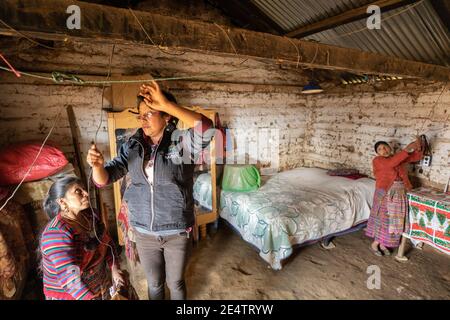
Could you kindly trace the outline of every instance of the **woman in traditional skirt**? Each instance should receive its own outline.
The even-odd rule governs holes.
[[[373,204],[366,231],[366,235],[374,239],[371,245],[371,250],[378,256],[389,256],[392,252],[387,248],[395,248],[399,247],[401,236],[404,230],[408,211],[406,192],[412,188],[408,175],[406,164],[419,161],[423,157],[420,139],[409,144],[404,150],[393,155],[392,149],[387,142],[380,141],[375,144],[375,150],[377,155],[373,160],[373,169],[376,182],[376,188],[374,196]],[[396,256],[397,260],[404,261],[408,259],[405,257]]]

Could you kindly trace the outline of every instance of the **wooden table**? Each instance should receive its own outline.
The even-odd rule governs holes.
[[[405,230],[399,250],[399,256],[403,256],[406,238],[410,239],[415,244],[422,242],[427,244],[445,253],[450,255],[450,194],[446,194],[438,190],[422,187],[411,191],[407,194],[408,198],[409,212],[409,220]]]

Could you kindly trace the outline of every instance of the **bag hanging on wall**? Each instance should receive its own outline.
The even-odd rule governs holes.
[[[2,164],[0,167],[0,185],[3,186],[19,184],[29,169],[37,155],[41,146],[41,142],[24,142],[21,143],[10,145],[0,151],[0,163]],[[32,169],[24,181],[26,182],[38,180],[47,177],[56,173],[68,164],[68,161],[61,150],[50,143],[44,146]]]

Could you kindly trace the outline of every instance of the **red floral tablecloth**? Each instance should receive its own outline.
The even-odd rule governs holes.
[[[422,187],[408,192],[409,212],[409,229],[406,233],[407,237],[413,240],[424,242],[432,246],[445,253],[450,254],[450,194],[446,194],[438,190]]]

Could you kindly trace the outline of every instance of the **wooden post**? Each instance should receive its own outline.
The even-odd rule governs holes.
[[[207,226],[208,225],[204,224],[200,226],[200,235],[202,239],[206,239],[207,235]]]
[[[407,259],[404,255],[406,244],[406,242],[407,238],[403,235],[402,234],[401,241],[398,251],[396,259],[397,257],[397,259],[402,261],[406,261]]]
[[[91,178],[87,176],[84,167],[84,162],[83,158],[81,154],[80,146],[79,133],[79,129],[77,125],[76,118],[72,106],[68,104],[67,109],[67,113],[69,121],[75,153],[78,166],[79,167],[80,177],[85,187],[88,188],[88,179]],[[100,190],[98,190],[94,185],[94,189],[95,205],[97,210],[100,215],[102,220],[107,219],[107,217],[104,217],[108,214],[104,211],[104,207],[101,200]],[[89,183],[89,186],[92,186],[92,183]],[[90,194],[90,190],[86,191]]]
[[[76,159],[80,174],[81,177],[80,177],[83,182],[86,187],[87,185],[87,177],[85,173],[83,162],[81,154],[79,136],[79,132],[75,116],[72,105],[68,105],[66,109],[70,127],[75,154]]]

